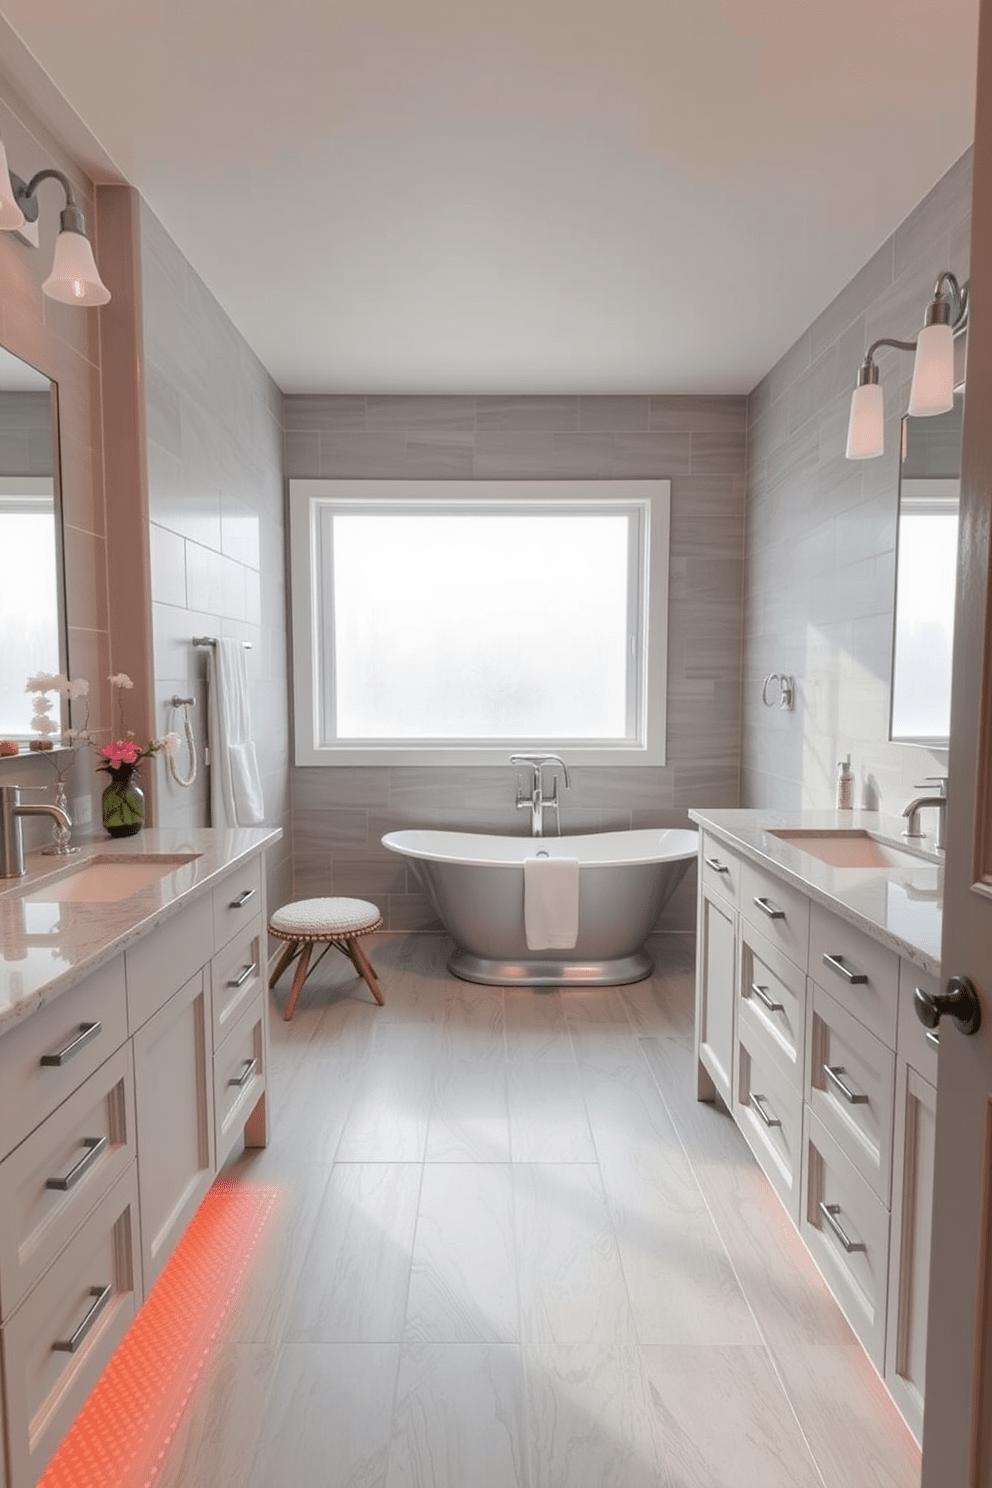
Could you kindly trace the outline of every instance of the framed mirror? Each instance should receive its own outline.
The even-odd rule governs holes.
[[[41,672],[64,672],[67,652],[61,522],[58,492],[54,385],[36,369],[0,347],[0,665],[0,740],[15,740],[24,748],[31,737],[32,696],[25,690],[28,676]]]
[[[949,743],[951,674],[955,599],[964,387],[957,388],[951,412],[927,418],[903,417],[896,555],[896,583],[890,716],[890,740],[946,749]]]

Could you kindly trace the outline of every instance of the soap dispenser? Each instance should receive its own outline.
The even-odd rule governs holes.
[[[851,768],[851,757],[849,753],[843,761],[838,762],[837,793],[836,804],[838,810],[853,810],[854,778]]]

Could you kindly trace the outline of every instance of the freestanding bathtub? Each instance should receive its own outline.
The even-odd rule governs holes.
[[[461,979],[495,985],[612,985],[637,981],[651,974],[652,961],[643,947],[664,906],[697,854],[698,834],[692,829],[644,829],[548,838],[498,836],[450,831],[409,829],[388,833],[381,839],[385,848],[409,858],[417,879],[442,923],[458,944],[448,968]],[[578,939],[573,950],[532,950],[527,945],[524,924],[524,860],[540,854],[579,859]]]

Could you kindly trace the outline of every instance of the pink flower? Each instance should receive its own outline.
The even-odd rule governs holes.
[[[132,740],[113,741],[102,747],[99,752],[109,763],[112,769],[119,769],[123,764],[132,765],[136,764],[141,756],[141,752]]]

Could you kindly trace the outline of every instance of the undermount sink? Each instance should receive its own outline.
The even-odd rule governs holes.
[[[64,876],[23,896],[27,901],[50,903],[116,903],[128,898],[196,859],[200,854],[190,853],[132,857],[97,857]]]
[[[768,833],[831,866],[843,868],[914,869],[935,865],[933,859],[891,845],[872,836],[866,831],[855,829],[776,829]]]

